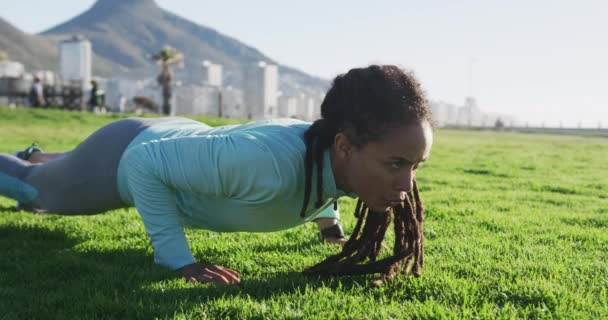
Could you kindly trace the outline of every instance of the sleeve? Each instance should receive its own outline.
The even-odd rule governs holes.
[[[279,177],[276,163],[271,152],[253,138],[245,136],[222,135],[224,136],[213,136],[184,137],[156,140],[131,148],[124,156],[127,178],[127,185],[137,209],[141,216],[155,251],[155,262],[173,269],[178,269],[195,261],[184,234],[179,211],[176,202],[178,192],[210,196],[246,199],[261,199],[274,196]]]
[[[335,211],[333,205],[333,204],[328,206],[323,210],[316,216],[315,216],[314,220],[322,218],[333,218],[339,220],[340,220],[339,206]]]
[[[128,163],[127,183],[134,200],[134,204],[142,218],[147,234],[151,239],[156,263],[175,270],[195,262],[193,255],[188,245],[178,213],[175,194],[171,188],[160,179],[158,170],[143,147],[135,152],[130,152],[125,159]]]

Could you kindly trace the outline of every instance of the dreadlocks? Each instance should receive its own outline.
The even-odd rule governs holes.
[[[355,275],[378,273],[383,275],[373,283],[379,285],[388,280],[392,279],[401,269],[404,274],[412,273],[419,277],[423,264],[424,240],[422,232],[424,216],[424,210],[416,184],[414,184],[414,190],[408,194],[402,205],[385,212],[372,212],[358,199],[355,215],[358,219],[353,233],[341,252],[328,258],[316,265],[305,270],[303,274],[324,276]],[[391,220],[394,220],[395,241],[392,256],[380,260],[376,259],[382,251],[382,242]],[[370,261],[366,264],[361,264],[366,260]]]
[[[305,134],[306,153],[304,158],[305,170],[305,190],[301,216],[304,217],[311,197],[313,161],[317,169],[316,201],[315,208],[320,208],[323,204],[322,176],[323,164],[323,151],[333,145],[336,134],[343,133],[354,146],[361,147],[372,141],[379,141],[389,130],[402,126],[426,121],[431,122],[431,117],[427,102],[418,82],[413,75],[393,66],[369,66],[371,67],[350,70],[347,74],[336,77],[321,106],[321,119],[314,122]],[[410,272],[419,276],[423,263],[423,227],[424,211],[416,182],[413,180],[413,189],[407,195],[401,206],[396,206],[385,212],[373,212],[359,199],[354,213],[358,220],[352,235],[339,254],[329,257],[318,264],[305,270],[305,275],[333,276],[344,275],[382,274],[375,284],[379,284],[394,277],[401,270],[406,274]],[[382,242],[391,221],[394,225],[395,241],[392,256],[377,261],[382,249]]]

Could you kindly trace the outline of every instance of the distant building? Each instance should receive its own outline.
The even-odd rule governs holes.
[[[22,77],[25,72],[24,66],[20,63],[15,61],[10,61],[6,60],[4,61],[0,61],[0,77],[15,78],[17,78]]]
[[[298,99],[293,96],[281,95],[278,99],[279,110],[278,111],[278,116],[282,118],[298,118],[297,106],[298,108]]]
[[[446,125],[456,125],[458,120],[458,106],[451,104],[447,104],[445,105],[446,111],[445,110],[446,116]]]
[[[509,115],[491,112],[483,112],[473,97],[466,97],[464,105],[460,106],[441,101],[430,101],[430,104],[433,120],[438,127],[449,126],[458,126],[465,127],[469,126],[476,127],[493,127],[499,118],[506,126],[511,126],[516,123],[516,118]]]
[[[458,109],[457,121],[457,125],[464,126],[482,126],[482,113],[480,109],[477,105],[477,103],[474,97],[466,97],[464,105]]]
[[[275,118],[278,114],[278,82],[279,78],[278,71],[278,66],[265,63],[266,62],[260,62],[245,68],[244,81],[243,85],[246,114],[246,119],[254,119]]]
[[[431,101],[430,104],[433,120],[437,126],[441,127],[446,125],[447,123],[447,110],[446,103],[442,102]]]
[[[142,90],[143,92],[144,85],[142,81],[123,79],[108,79],[103,87],[105,87],[106,103],[110,108],[120,112],[130,111],[128,107],[133,98],[139,95]]]
[[[222,65],[212,63],[206,59],[203,63],[203,78],[204,84],[212,86],[221,87],[223,83],[223,69]]]
[[[23,100],[19,101],[13,97],[20,94],[27,94],[29,91],[30,83],[31,81],[24,80],[26,74],[23,64],[14,61],[4,60],[0,60],[0,105],[9,105],[17,102],[17,104],[22,104]]]
[[[301,120],[311,121],[313,118],[315,112],[314,107],[315,109],[315,101],[313,97],[304,93],[301,93],[298,98],[298,118],[303,119]]]
[[[176,95],[175,93],[176,98],[174,110],[174,114],[201,115],[212,116],[216,117],[220,116],[221,109],[220,108],[222,100],[221,92],[221,88],[213,86],[187,85],[175,87]]]
[[[318,93],[314,94],[308,94],[302,92],[294,96],[290,95],[281,95],[279,98],[279,108],[278,117],[296,118],[307,121],[313,121],[321,117],[320,106],[322,102],[323,95]]]
[[[246,119],[247,116],[244,105],[243,91],[229,86],[222,89],[222,111],[223,117],[229,118]]]
[[[313,106],[312,117],[311,121],[313,121],[321,118],[321,106],[323,102],[325,97],[325,93],[323,92],[315,92],[317,93],[312,96],[313,98]]]
[[[91,43],[86,38],[79,36],[75,36],[70,39],[62,41],[60,44],[60,74],[63,80],[67,82],[80,82],[84,87],[88,87],[92,76],[92,50]]]
[[[158,84],[155,78],[150,78],[143,80],[136,80],[135,85],[136,93],[134,97],[129,97],[128,97],[126,93],[127,100],[127,104],[134,103],[133,98],[136,97],[142,97],[150,100],[154,102],[159,105],[162,100],[162,92],[163,91],[159,90]],[[175,105],[176,98],[174,93],[172,99],[171,104]],[[155,110],[160,113],[161,109]],[[130,112],[129,108],[126,109]],[[132,111],[137,111],[136,109]],[[132,106],[135,107],[135,105]]]
[[[451,125],[458,125],[458,106],[442,101],[431,101],[430,104],[433,120],[438,127],[441,127]]]
[[[44,85],[49,86],[54,86],[56,83],[55,78],[55,74],[53,71],[47,70],[39,70],[34,73],[36,77],[37,77],[41,80]]]

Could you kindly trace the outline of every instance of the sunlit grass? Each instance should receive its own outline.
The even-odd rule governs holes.
[[[490,132],[439,131],[431,157],[417,175],[427,209],[425,266],[421,278],[403,278],[378,289],[369,288],[369,278],[359,277],[319,281],[302,277],[298,272],[339,249],[317,243],[315,226],[310,224],[281,232],[263,234],[243,233],[219,233],[202,230],[188,230],[187,234],[196,258],[240,270],[243,280],[239,286],[223,287],[186,283],[170,271],[155,265],[152,260],[152,251],[141,220],[134,209],[113,211],[101,215],[69,217],[12,212],[13,200],[0,197],[0,319],[54,318],[58,319],[161,318],[189,319],[314,318],[322,319],[455,318],[541,318],[600,319],[608,317],[608,139]],[[97,128],[119,118],[115,116],[98,116],[76,112],[0,109],[0,152],[12,152],[36,141],[47,151],[69,150]],[[354,225],[352,201],[341,201],[341,212],[348,233]]]

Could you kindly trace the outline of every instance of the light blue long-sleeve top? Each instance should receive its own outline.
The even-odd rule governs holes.
[[[263,120],[242,125],[211,128],[197,121],[180,118],[157,124],[141,132],[128,146],[120,161],[118,171],[118,189],[123,200],[137,208],[155,250],[155,262],[176,270],[195,261],[183,231],[184,225],[225,232],[237,231],[260,232],[280,230],[296,226],[318,218],[339,218],[339,212],[331,205],[335,199],[346,194],[337,188],[332,170],[328,150],[324,154],[323,179],[323,206],[317,210],[314,206],[316,199],[316,166],[313,173],[311,199],[304,219],[299,214],[303,203],[305,171],[303,158],[305,153],[304,133],[311,124],[293,119]]]

